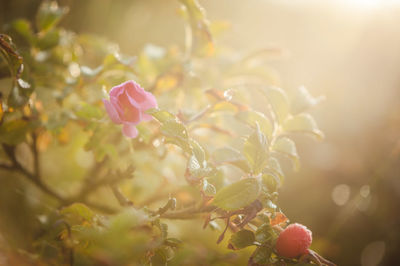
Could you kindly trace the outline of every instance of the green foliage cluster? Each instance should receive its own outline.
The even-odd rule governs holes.
[[[184,48],[176,47],[165,48],[149,44],[135,58],[122,54],[116,45],[96,36],[76,34],[57,26],[68,10],[48,1],[42,3],[34,24],[22,18],[7,25],[6,34],[0,35],[0,75],[3,84],[11,84],[10,89],[3,90],[0,100],[0,170],[3,177],[23,176],[41,190],[40,203],[30,208],[40,222],[35,225],[30,243],[24,252],[13,250],[12,245],[2,250],[12,262],[37,264],[104,265],[221,265],[234,263],[234,257],[209,249],[206,257],[186,234],[179,234],[179,225],[172,222],[182,219],[202,219],[206,227],[219,233],[218,243],[224,241],[230,249],[235,251],[253,246],[248,265],[306,265],[313,262],[307,258],[295,259],[282,258],[276,253],[274,246],[280,227],[288,222],[277,202],[279,188],[283,185],[285,175],[281,165],[292,163],[296,170],[300,164],[296,145],[291,136],[298,133],[307,133],[321,140],[323,136],[312,116],[307,111],[319,101],[301,87],[292,97],[278,87],[279,83],[275,73],[268,66],[268,58],[277,51],[265,49],[242,57],[216,45],[212,38],[224,27],[223,23],[209,23],[202,7],[194,0],[181,0],[180,12],[185,22],[186,42]],[[147,111],[155,118],[152,122],[138,124],[139,137],[133,140],[124,138],[119,128],[108,119],[102,101],[111,87],[130,79],[134,80],[156,96],[160,108]],[[230,228],[232,235],[225,238],[225,233]],[[80,167],[71,166],[74,159]],[[174,233],[168,230],[172,224]]]

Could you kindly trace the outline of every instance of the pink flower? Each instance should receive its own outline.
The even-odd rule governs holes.
[[[135,126],[142,121],[148,121],[152,119],[152,117],[144,112],[151,108],[157,108],[157,103],[156,98],[150,92],[146,92],[140,85],[133,81],[127,81],[112,88],[109,93],[110,97],[110,100],[102,99],[107,112],[112,121],[117,124],[123,124],[123,128],[122,131],[124,135],[130,138],[135,138],[139,134]]]

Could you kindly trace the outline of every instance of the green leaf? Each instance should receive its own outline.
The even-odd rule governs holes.
[[[286,93],[282,89],[275,87],[268,87],[270,88],[265,88],[261,89],[262,93],[266,96],[279,123],[282,124],[287,117],[290,111],[290,107],[288,97]]]
[[[263,246],[257,247],[257,248],[254,252],[249,259],[249,263],[248,264],[249,266],[256,265],[269,265],[272,251],[272,248],[268,246],[264,245]]]
[[[248,137],[244,144],[243,149],[243,153],[247,160],[254,174],[256,174],[263,170],[266,165],[268,161],[269,151],[268,142],[266,137],[260,130],[257,123],[256,129],[254,133]]]
[[[29,97],[33,90],[33,88],[30,84],[23,80],[24,79],[18,78],[14,84],[14,85],[11,90],[8,98],[8,102],[7,102],[10,107],[14,107],[14,108],[23,106],[28,101]]]
[[[205,160],[206,162],[206,157],[205,152],[202,146],[196,141],[192,139],[191,138],[189,142],[192,149],[192,152],[193,154],[201,164],[204,164]]]
[[[102,108],[101,110],[99,107],[85,103],[83,103],[80,108],[75,114],[80,118],[85,120],[98,119],[102,118],[103,116]]]
[[[206,17],[205,10],[201,6],[197,0],[179,0],[183,5],[181,11],[184,12],[185,17],[188,21],[188,23],[191,29],[190,35],[191,39],[190,42],[187,42],[187,48],[190,48],[192,53],[199,56],[211,56],[214,52],[214,46],[210,30],[209,29],[209,23]]]
[[[28,132],[30,127],[28,122],[24,120],[14,120],[10,121],[7,121],[0,125],[0,143],[2,143],[10,145],[15,145],[24,141],[26,137],[27,132]]]
[[[259,181],[253,178],[246,178],[222,188],[220,191],[218,191],[214,199],[213,204],[225,210],[231,211],[232,210],[237,210],[248,205],[257,199],[260,193],[261,187]]]
[[[18,79],[23,70],[23,59],[18,53],[15,46],[12,41],[11,37],[8,37],[10,36],[4,34],[0,34],[0,50],[1,54],[7,62],[8,66],[10,70],[10,73],[13,78]]]
[[[295,170],[299,168],[300,161],[299,163],[299,158],[296,147],[294,141],[286,137],[282,137],[284,138],[280,138],[273,144],[272,149],[273,150],[282,154],[292,159],[294,166]]]
[[[317,138],[317,139],[322,140],[324,136],[323,132],[319,129],[313,117],[309,114],[305,113],[302,113],[295,116],[288,118],[283,125],[283,128],[285,131],[292,132],[308,133],[311,134]]]
[[[175,120],[168,120],[163,123],[162,124],[160,128],[162,133],[166,136],[166,142],[172,143],[180,147],[186,152],[190,154],[192,151],[192,149],[189,142],[189,139],[186,127],[181,123]]]
[[[270,224],[265,224],[267,223],[263,224],[256,230],[255,235],[255,240],[260,243],[273,242],[277,237],[277,235],[273,229]]]
[[[232,235],[229,241],[229,248],[233,249],[234,250],[241,249],[249,246],[254,245],[255,237],[254,233],[252,231],[248,230],[242,230],[232,234]]]
[[[269,119],[262,113],[255,111],[250,110],[252,111],[244,111],[237,113],[236,118],[242,122],[248,124],[251,128],[256,128],[256,124],[258,123],[262,132],[270,138],[271,138],[273,131],[273,126]]]
[[[280,179],[273,174],[271,173],[263,173],[261,177],[262,183],[268,193],[271,193],[276,192],[280,184]]]
[[[44,50],[50,49],[58,45],[60,40],[60,31],[58,30],[53,29],[40,36],[37,40],[37,41],[36,45],[39,49]]]
[[[245,172],[247,173],[250,170],[245,157],[238,151],[232,148],[228,147],[223,147],[225,148],[221,148],[214,151],[211,156],[216,164],[223,164],[225,163],[233,165],[239,168]]]
[[[157,109],[155,108],[153,108],[148,110],[145,112],[151,115],[157,120],[161,123],[164,123],[168,121],[169,120],[176,120],[176,117],[172,114],[166,111]]]
[[[207,196],[214,196],[216,194],[216,190],[215,186],[210,183],[205,179],[203,179],[203,185],[202,189]]]
[[[35,39],[35,37],[31,27],[31,25],[28,20],[24,19],[17,19],[11,23],[11,27],[20,35],[30,44],[32,45],[34,43]]]
[[[210,176],[207,177],[207,179],[208,183],[213,185],[216,190],[220,190],[224,185],[224,174],[222,170],[217,168],[215,168]]]
[[[151,261],[152,265],[157,266],[163,265],[167,265],[167,262],[173,258],[174,256],[174,252],[172,248],[168,246],[162,246],[157,249],[156,250],[154,256],[152,256]]]
[[[265,194],[261,197],[260,196],[260,200],[264,208],[268,209],[270,211],[275,212],[277,208],[277,205],[273,202],[272,201],[272,200],[268,198],[270,196]]]
[[[284,174],[281,168],[279,161],[275,158],[271,156],[268,161],[267,167],[266,168],[264,172],[266,173],[270,172],[274,174],[275,176],[279,177],[279,180],[283,181],[284,177]]]
[[[45,31],[49,30],[58,24],[62,17],[68,12],[68,8],[64,7],[59,7],[56,1],[43,1],[39,8],[36,18],[36,22],[37,28],[41,31]]]
[[[94,219],[95,214],[89,207],[82,203],[73,203],[72,205],[62,208],[60,212],[63,215],[68,215],[77,216],[87,221],[92,221],[93,217]]]
[[[188,168],[191,175],[197,178],[202,178],[207,176],[211,174],[212,170],[212,168],[208,167],[207,162],[205,161],[200,162],[195,155],[190,156],[190,157],[188,161]]]
[[[176,248],[178,248],[182,246],[183,244],[184,243],[180,240],[176,238],[168,238],[164,240],[164,244],[171,247]]]
[[[23,71],[23,59],[18,53],[10,37],[4,34],[0,34],[0,53],[7,63],[11,76],[13,81],[11,91],[10,91],[7,104],[11,107],[19,107],[25,104],[28,100],[31,93],[32,93],[33,87],[28,83],[20,78]]]
[[[188,141],[188,134],[185,126],[181,123],[174,120],[169,120],[165,122],[164,122],[161,127],[161,130],[164,135],[171,137],[178,138]]]

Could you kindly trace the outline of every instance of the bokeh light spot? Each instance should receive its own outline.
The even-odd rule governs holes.
[[[376,241],[368,244],[363,250],[361,256],[361,265],[364,266],[377,266],[382,261],[385,251],[385,242],[381,241]]]
[[[365,198],[367,198],[369,196],[370,192],[370,187],[369,185],[365,185],[361,187],[360,190],[360,195]]]
[[[341,206],[345,205],[348,201],[350,197],[350,188],[348,185],[344,184],[336,185],[332,192],[332,199],[336,205]]]

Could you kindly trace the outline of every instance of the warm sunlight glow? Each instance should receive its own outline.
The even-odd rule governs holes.
[[[343,3],[348,5],[354,8],[367,9],[372,9],[384,7],[393,6],[398,6],[400,5],[400,1],[398,0],[343,0]]]

